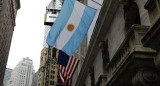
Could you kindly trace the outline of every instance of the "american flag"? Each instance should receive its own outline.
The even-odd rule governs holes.
[[[72,56],[71,57],[62,51],[58,49],[54,48],[53,49],[53,53],[52,56],[53,54],[52,58],[53,57],[59,56],[58,57],[59,70],[60,78],[61,82],[67,84],[64,86],[73,86],[71,85],[72,81],[71,83],[72,80],[71,80],[76,68],[77,68],[78,65],[80,60]]]
[[[66,67],[60,64],[59,65],[59,69],[61,82],[65,83],[64,82],[66,83],[66,86],[71,86],[71,79],[75,71],[75,70],[79,63],[79,59],[76,58],[72,56],[73,57],[70,57]]]
[[[64,80],[64,78],[60,72],[61,71],[59,71],[61,82],[65,84],[65,86],[72,86],[72,82],[71,78],[69,78],[66,80]]]

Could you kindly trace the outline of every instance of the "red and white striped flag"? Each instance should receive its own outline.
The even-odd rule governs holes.
[[[66,82],[65,83],[67,84],[69,84],[65,86],[71,86],[71,79],[75,71],[75,70],[77,67],[79,63],[79,59],[73,57],[73,56],[71,57],[70,57],[66,67],[60,64],[59,65],[60,78],[62,83]]]

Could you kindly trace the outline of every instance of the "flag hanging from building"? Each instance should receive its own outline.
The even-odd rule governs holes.
[[[72,86],[72,79],[68,79],[65,83],[64,82],[64,78],[61,73],[60,71],[59,71],[61,82],[64,83],[65,85],[66,86]]]
[[[70,56],[72,56],[75,51],[79,46],[80,44],[83,40],[91,24],[96,12],[96,10],[87,6],[86,6],[75,0],[65,0],[62,8],[61,11],[55,21],[48,35],[47,40],[48,45],[53,46],[51,47],[56,47],[56,48],[61,50],[63,51]]]
[[[61,82],[65,83],[64,82],[67,84],[70,84],[66,86],[70,86],[71,82],[71,79],[78,65],[80,60],[72,56],[72,57],[69,56],[62,51],[55,48],[53,48],[53,52],[52,56],[53,54],[52,58],[53,57],[59,56],[58,57],[59,71]],[[58,50],[58,54],[57,52]]]
[[[76,58],[72,56],[72,57],[69,56],[62,51],[60,49],[59,52],[58,61],[59,65],[59,69],[61,76],[60,78],[63,83],[66,82],[67,83],[68,82],[72,82],[70,81],[79,63],[79,59]]]
[[[75,70],[77,67],[79,63],[79,59],[75,58],[73,57],[74,56],[70,57],[66,66],[64,66],[59,64],[59,70],[61,73],[63,78],[61,78],[63,81],[66,80],[68,81],[68,79],[71,79],[75,71]]]

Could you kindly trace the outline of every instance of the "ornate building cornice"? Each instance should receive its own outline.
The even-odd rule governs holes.
[[[133,86],[159,86],[158,82],[159,84],[159,78],[160,80],[159,76],[160,77],[157,70],[153,68],[142,68],[138,69],[135,75],[132,80],[132,82]]]
[[[154,67],[153,60],[153,58],[157,55],[156,51],[149,48],[143,47],[142,42],[141,44],[141,39],[145,34],[149,27],[145,26],[137,25],[133,25],[129,30],[127,34],[126,33],[126,37],[119,48],[116,52],[112,60],[111,60],[106,68],[107,70],[107,79],[106,86],[112,86],[112,84],[117,83],[116,86],[122,86],[125,84],[121,81],[123,80],[116,80],[119,78],[124,78],[125,81],[127,85],[132,85],[132,77],[136,74],[134,74],[136,69],[138,68],[149,67]],[[127,74],[126,72],[131,72]],[[119,76],[122,75],[124,76]]]

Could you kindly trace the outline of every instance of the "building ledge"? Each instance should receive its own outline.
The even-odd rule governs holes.
[[[146,53],[142,52],[132,52],[125,61],[126,62],[121,63],[123,64],[118,64],[121,66],[116,68],[116,72],[113,73],[112,76],[113,77],[107,76],[107,80],[105,84],[105,86],[126,86],[124,85],[129,86],[133,86],[133,81],[132,83],[133,79],[132,81],[133,78],[136,74],[136,72],[142,69],[147,69],[152,71],[154,70],[158,70],[155,68],[153,56],[154,58],[156,55],[156,53],[152,53],[148,54],[146,51]],[[110,69],[109,67],[108,71]],[[142,83],[141,80],[140,82]],[[140,86],[142,85],[137,85]],[[160,85],[155,85],[158,86]],[[142,86],[144,86],[143,84]],[[108,79],[109,78],[111,79]]]
[[[159,46],[160,42],[160,33],[159,35],[160,31],[160,17],[157,21],[150,29],[143,38],[142,41],[143,45],[146,47],[150,47],[157,50],[158,49],[159,51],[160,47],[160,44]]]
[[[142,66],[150,67],[148,66],[154,67],[153,58],[157,55],[156,51],[150,48],[144,47],[143,46],[141,42],[141,39],[145,34],[149,27],[147,26],[137,25],[133,25],[129,30],[127,34],[126,33],[126,37],[119,48],[116,52],[113,58],[106,67],[107,73],[107,77],[106,86],[112,86],[113,83],[114,85],[117,86],[123,86],[125,84],[128,86],[131,86],[132,84],[131,80],[134,73],[133,71],[135,71],[137,67],[144,67]],[[124,79],[126,81],[120,80],[118,80],[118,77],[120,77]],[[116,85],[115,85],[114,83],[116,83]],[[131,73],[126,73],[129,72]],[[124,83],[125,81],[126,83]]]

